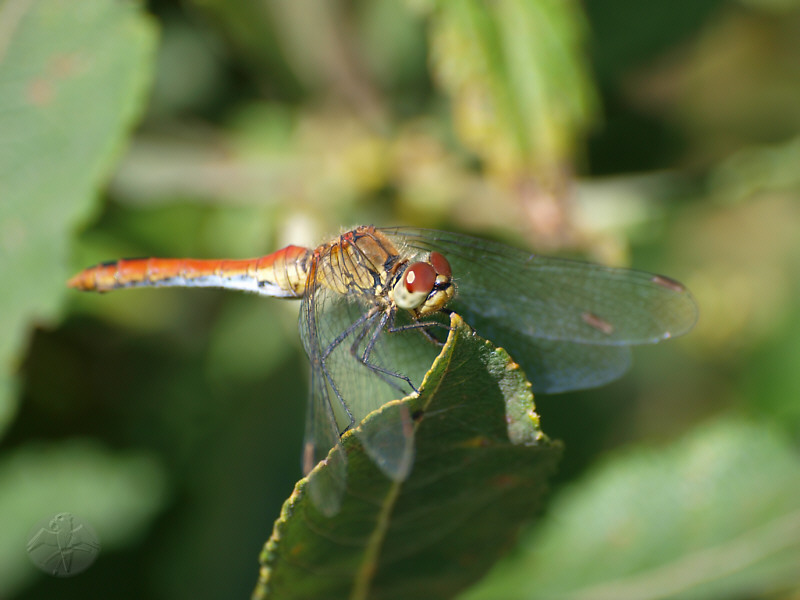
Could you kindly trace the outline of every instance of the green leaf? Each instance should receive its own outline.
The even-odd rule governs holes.
[[[596,98],[584,61],[583,43],[585,24],[579,6],[569,0],[507,0],[487,3],[481,0],[460,0],[456,2],[437,2],[431,25],[431,63],[436,80],[452,97],[456,131],[464,144],[486,161],[490,172],[512,177],[534,174],[555,176],[571,158],[594,117]]]
[[[96,196],[122,146],[126,133],[144,104],[156,38],[154,28],[136,3],[116,0],[83,0],[74,3],[55,0],[8,0],[0,5],[0,224],[0,362],[0,432],[11,419],[15,410],[13,399],[15,362],[33,321],[54,318],[65,290],[70,233],[91,212]]]
[[[354,431],[344,436],[342,445],[348,457],[347,488],[339,514],[327,519],[313,506],[307,493],[307,479],[301,480],[287,501],[262,554],[262,572],[255,598],[386,598],[449,598],[481,577],[515,540],[520,524],[537,514],[560,453],[560,444],[549,441],[540,430],[528,381],[506,353],[476,335],[454,314],[451,335],[416,396],[393,402],[368,416],[359,428],[366,436],[379,433],[385,422],[392,422],[393,412],[408,409],[415,418],[416,459],[408,480],[399,483],[388,480],[366,455]],[[328,467],[322,463],[311,476]]]
[[[462,599],[583,599],[727,598],[768,597],[800,586],[800,465],[793,445],[773,429],[733,419],[707,424],[670,448],[635,451],[611,461],[553,502],[547,523],[522,543],[519,553],[500,564],[481,584]]]

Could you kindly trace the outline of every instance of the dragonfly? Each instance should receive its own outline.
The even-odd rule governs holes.
[[[407,227],[379,228],[365,224],[313,249],[292,245],[265,256],[244,260],[151,258],[120,260],[91,267],[70,278],[68,285],[79,290],[103,292],[134,287],[208,287],[234,289],[272,297],[300,300],[299,332],[310,363],[311,380],[303,450],[303,473],[319,473],[308,481],[312,501],[326,516],[338,513],[346,484],[347,457],[345,451],[331,452],[345,432],[356,427],[367,414],[402,395],[413,394],[440,349],[451,311],[458,313],[478,334],[505,348],[524,369],[535,393],[558,393],[600,386],[620,377],[631,365],[631,346],[655,343],[687,333],[697,320],[698,308],[689,291],[681,283],[662,275],[534,254],[499,243],[456,233]],[[413,423],[406,410],[385,421],[381,434],[359,438],[370,459],[392,480],[404,481],[413,467]],[[328,469],[313,469],[324,460]]]

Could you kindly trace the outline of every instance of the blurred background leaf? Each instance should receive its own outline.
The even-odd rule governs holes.
[[[135,597],[242,597],[251,593],[256,577],[254,561],[298,475],[307,374],[291,303],[209,291],[139,291],[103,297],[71,295],[61,287],[68,270],[123,256],[254,256],[289,244],[315,244],[358,223],[407,224],[471,232],[533,249],[663,272],[688,284],[702,309],[698,327],[686,338],[636,352],[635,370],[621,381],[599,390],[536,399],[545,433],[564,441],[566,450],[556,485],[571,491],[555,495],[532,540],[552,539],[577,551],[594,538],[566,537],[583,519],[568,499],[585,496],[616,472],[646,473],[633,465],[605,470],[595,465],[610,449],[634,462],[652,443],[686,457],[708,443],[718,448],[719,466],[739,454],[724,438],[747,442],[768,437],[790,474],[800,438],[797,307],[800,303],[800,254],[797,161],[800,132],[800,4],[795,0],[653,0],[438,2],[434,0],[262,0],[151,0],[142,4],[115,2],[56,3],[44,25],[71,34],[21,46],[17,32],[28,30],[49,1],[6,0],[0,4],[0,232],[4,363],[17,378],[5,380],[3,459],[39,443],[49,448],[89,439],[101,453],[147,457],[153,463],[154,491],[167,480],[170,496],[154,493],[139,533],[102,552],[95,566],[69,584],[74,597],[104,596],[108,589]],[[744,569],[741,589],[700,587],[694,597],[763,597],[789,582],[764,570],[759,589]],[[90,64],[109,69],[78,71],[63,81],[47,53],[64,39],[74,40]],[[156,73],[144,115],[103,192],[96,196],[143,96],[148,66]],[[749,533],[713,503],[688,507],[676,498],[674,509],[746,537]],[[17,598],[65,595],[42,575],[18,588]],[[634,538],[646,556],[664,556],[667,540],[654,535]],[[791,479],[765,469],[776,495],[793,493]],[[18,507],[33,499],[34,487],[5,489]],[[653,460],[664,481],[681,463]],[[151,21],[158,22],[159,52],[150,55]],[[63,297],[69,299],[60,326],[52,325]],[[757,533],[761,508],[754,503],[749,523]],[[737,414],[738,426],[710,425]],[[715,540],[699,535],[692,553]],[[36,202],[20,202],[21,193],[36,192]],[[631,560],[617,572],[635,573]]]
[[[568,171],[594,110],[594,92],[585,69],[583,17],[577,4],[569,2],[513,0],[495,3],[467,0],[462,2],[440,2],[436,4],[431,23],[431,65],[438,82],[452,97],[455,129],[463,143],[481,158],[489,173],[513,186],[533,177],[548,185],[562,184],[555,189],[562,192],[564,171]]]
[[[556,499],[548,522],[521,544],[515,553],[463,598],[534,598],[617,599],[738,597],[780,594],[800,585],[800,464],[786,436],[767,426],[727,418],[707,423],[668,448],[629,447],[625,452],[604,461]]]
[[[19,355],[28,335],[30,321],[53,319],[64,294],[60,281],[69,274],[66,264],[70,237],[78,221],[85,219],[93,208],[93,201],[122,146],[125,136],[144,102],[155,39],[153,26],[131,5],[98,0],[82,3],[78,9],[46,0],[27,2],[9,0],[0,6],[0,132],[0,176],[2,180],[0,210],[0,277],[4,280],[0,328],[4,332],[0,339],[0,434],[15,411],[11,375],[19,363]],[[24,279],[25,285],[11,284]]]

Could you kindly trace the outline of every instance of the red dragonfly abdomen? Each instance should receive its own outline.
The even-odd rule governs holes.
[[[302,297],[305,291],[311,252],[307,248],[291,245],[266,256],[244,260],[196,259],[169,259],[159,258],[125,259],[88,268],[79,273],[67,282],[70,287],[84,291],[104,292],[116,289],[132,287],[213,287],[243,290],[274,297]]]

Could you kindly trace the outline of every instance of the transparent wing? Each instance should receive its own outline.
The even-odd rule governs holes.
[[[686,333],[697,319],[697,307],[689,292],[678,283],[667,278],[639,271],[606,267],[589,263],[534,255],[505,245],[454,233],[401,227],[381,230],[409,255],[435,250],[446,256],[452,267],[458,295],[450,308],[461,314],[482,335],[505,347],[513,357],[523,363],[536,391],[552,393],[601,385],[620,376],[629,367],[630,355],[626,346],[655,342]]]
[[[321,461],[327,458],[332,447],[339,445],[339,451],[331,454],[327,469],[323,472],[319,471],[310,477],[308,485],[309,493],[315,506],[326,516],[333,516],[339,512],[346,485],[347,460],[346,454],[340,444],[339,430],[333,409],[334,405],[330,400],[329,387],[322,369],[321,357],[317,335],[316,313],[314,309],[316,296],[313,286],[307,290],[301,305],[299,324],[300,334],[310,363],[310,385],[304,439],[303,462],[303,470],[306,475]]]
[[[413,391],[409,381],[417,387],[440,349],[416,330],[391,332],[384,313],[379,310],[375,301],[360,293],[342,294],[319,285],[308,288],[301,312],[301,333],[312,368],[311,394],[306,429],[306,451],[315,463],[325,457],[331,447],[339,442],[339,436],[351,426],[358,425],[365,416],[390,401],[404,397]],[[384,426],[379,433],[370,437],[363,435],[359,438],[373,461],[392,479],[401,480],[407,476],[413,459],[413,428],[406,409],[389,411],[384,417]],[[323,503],[334,504],[324,496],[344,492],[344,480],[332,481],[316,486],[330,488],[321,494]]]

